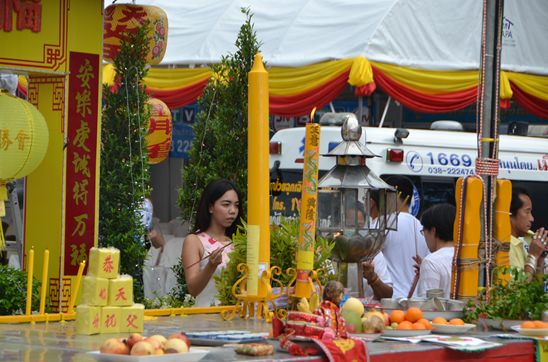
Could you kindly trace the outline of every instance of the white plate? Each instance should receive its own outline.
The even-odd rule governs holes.
[[[382,334],[381,336],[394,337],[411,337],[418,336],[427,335],[431,333],[431,330],[404,330],[390,329],[386,329]]]
[[[476,325],[472,324],[457,325],[441,324],[436,324],[432,323],[433,332],[437,333],[446,334],[462,334],[467,332],[476,327]]]
[[[190,352],[182,353],[178,353],[159,355],[141,356],[106,354],[101,353],[98,351],[92,351],[87,354],[101,362],[145,362],[149,361],[154,362],[158,361],[165,362],[195,362],[200,360],[209,352],[208,350],[191,348]]]
[[[491,319],[482,319],[481,321],[483,322],[489,327],[493,329],[506,331],[513,327],[514,326],[518,326],[525,321],[521,320],[513,320]]]
[[[523,329],[519,326],[512,326],[511,329],[523,335],[528,336],[548,336],[548,328],[536,329]]]

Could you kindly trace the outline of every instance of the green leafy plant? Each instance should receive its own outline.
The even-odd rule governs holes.
[[[298,246],[299,219],[283,219],[282,217],[280,224],[271,226],[270,237],[270,265],[280,267],[283,274],[276,278],[280,280],[285,287],[293,276],[285,273],[288,268],[296,268],[296,262],[295,257],[297,252]],[[214,276],[216,286],[218,293],[218,298],[223,305],[229,305],[237,303],[231,291],[233,285],[241,276],[237,269],[238,264],[246,262],[247,246],[247,226],[245,223],[232,238],[234,249],[229,255],[229,261],[226,268],[218,275]],[[330,270],[328,258],[335,243],[320,236],[316,236],[315,248],[314,269]],[[319,274],[320,282],[324,285],[329,280],[335,278],[335,274],[323,273]],[[271,286],[278,287],[274,282]]]
[[[240,202],[245,209],[247,197],[247,139],[248,121],[247,117],[248,101],[248,74],[252,67],[255,54],[259,51],[259,46],[252,23],[252,16],[249,9],[241,9],[248,19],[241,27],[235,44],[237,49],[235,53],[222,57],[220,64],[212,65],[213,76],[206,87],[202,96],[198,101],[200,110],[196,117],[196,122],[193,128],[195,137],[189,153],[189,162],[182,170],[183,187],[178,190],[179,194],[178,203],[184,220],[193,220],[202,191],[210,181],[220,178],[225,178],[235,182],[242,196]]]
[[[27,273],[10,267],[5,265],[0,265],[0,290],[2,294],[0,298],[0,315],[23,314],[26,304],[27,288]],[[38,310],[39,306],[39,289],[41,283],[36,280],[33,280],[32,285],[32,310]]]
[[[133,34],[125,34],[122,40],[119,55],[113,60],[117,75],[115,87],[103,86],[103,111],[101,137],[100,190],[99,237],[99,246],[114,246],[121,251],[120,266],[120,273],[132,275],[134,282],[134,296],[136,301],[142,301],[144,294],[142,278],[142,270],[147,252],[143,244],[146,232],[140,216],[136,210],[140,210],[145,196],[150,194],[148,156],[145,139],[150,113],[146,102],[148,98],[144,90],[143,79],[147,72],[146,68],[145,57],[149,49],[148,22]]]
[[[489,293],[490,297],[489,302],[486,302],[485,295],[479,302],[469,301],[467,306],[464,310],[464,319],[469,322],[476,321],[481,318],[512,320],[540,320],[544,310],[548,310],[548,294],[544,292],[544,283],[548,281],[548,275],[545,275],[541,278],[533,278],[532,282],[527,282],[528,274],[517,268],[506,268],[502,270],[502,275],[510,275],[510,279],[507,283],[503,278],[496,279],[493,283]]]

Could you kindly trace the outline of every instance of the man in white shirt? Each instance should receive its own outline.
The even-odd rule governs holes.
[[[431,289],[444,289],[444,298],[450,298],[452,263],[454,254],[453,231],[456,209],[453,205],[445,203],[435,205],[427,209],[423,214],[421,218],[421,222],[423,227],[422,232],[425,237],[427,245],[431,253],[424,258],[420,264],[420,276],[417,286],[417,296],[422,297],[426,297],[426,292]]]
[[[395,187],[398,193],[398,199],[399,203],[398,212],[397,230],[393,231],[389,231],[386,237],[382,251],[387,262],[387,266],[393,283],[393,298],[403,297],[407,297],[413,285],[415,274],[413,257],[418,256],[424,258],[429,252],[424,237],[420,232],[422,230],[422,226],[418,220],[412,215],[409,212],[410,201],[413,195],[413,184],[408,178],[401,176],[390,176],[385,181],[390,185]]]

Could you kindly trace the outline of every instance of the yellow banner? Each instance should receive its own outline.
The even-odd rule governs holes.
[[[253,296],[257,295],[258,291],[258,279],[259,273],[258,268],[260,233],[260,225],[248,225],[247,234],[247,256],[246,260],[249,270],[249,274],[247,282],[247,292],[249,296]]]

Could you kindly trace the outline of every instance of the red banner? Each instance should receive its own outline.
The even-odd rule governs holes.
[[[68,119],[67,134],[66,191],[65,195],[66,205],[65,214],[64,275],[76,275],[81,261],[86,260],[90,248],[94,246],[95,215],[96,161],[98,122],[99,62],[99,55],[93,54],[71,52],[68,100]]]

